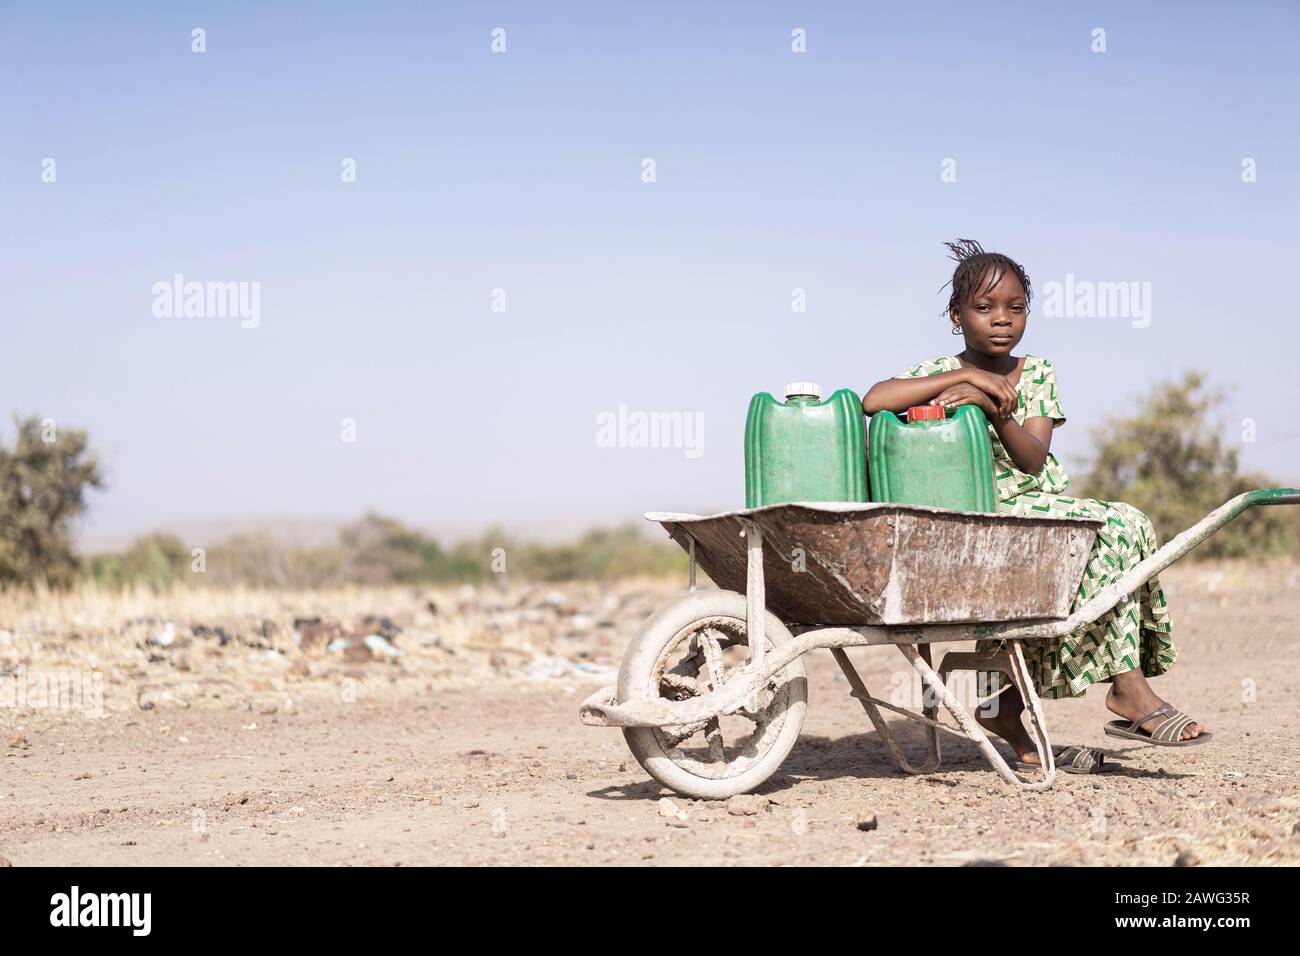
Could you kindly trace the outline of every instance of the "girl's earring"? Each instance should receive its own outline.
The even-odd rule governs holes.
[[[951,329],[951,334],[955,335],[959,335],[963,334],[963,330],[959,324]]]

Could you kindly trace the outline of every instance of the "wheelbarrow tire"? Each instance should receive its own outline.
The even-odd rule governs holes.
[[[807,682],[802,659],[795,659],[777,675],[788,689],[784,720],[769,747],[753,764],[734,776],[712,778],[695,774],[676,763],[665,749],[653,727],[624,727],[624,736],[635,759],[651,777],[680,794],[691,798],[717,800],[751,791],[762,784],[779,768],[798,738],[806,712]],[[654,682],[654,672],[662,653],[682,631],[705,619],[718,616],[737,619],[743,624],[746,617],[746,596],[733,591],[710,589],[689,592],[648,618],[626,649],[619,673],[616,698],[621,702],[650,695],[659,696]],[[764,622],[767,653],[794,639],[787,627],[768,610]]]

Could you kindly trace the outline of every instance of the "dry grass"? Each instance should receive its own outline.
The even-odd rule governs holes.
[[[580,674],[611,677],[628,635],[654,607],[681,586],[676,582],[648,579],[609,585],[569,585],[563,588],[523,587],[504,592],[470,588],[431,589],[354,587],[307,591],[282,591],[244,588],[106,592],[91,585],[65,592],[0,592],[0,673],[104,672],[109,709],[133,706],[213,704],[286,696],[291,684],[301,693],[336,693],[343,680],[383,680],[392,685],[464,686],[504,679],[551,679]],[[379,632],[375,618],[391,621],[397,654],[339,651],[338,644]],[[325,636],[316,640],[296,620],[320,618]]]
[[[931,778],[898,774],[826,653],[808,655],[811,706],[800,743],[764,791],[773,802],[758,816],[733,817],[722,807],[671,798],[691,814],[686,830],[669,825],[656,808],[663,791],[642,773],[615,731],[580,727],[576,704],[609,678],[643,615],[681,591],[681,580],[478,592],[371,589],[0,596],[0,681],[17,669],[96,668],[103,685],[104,721],[46,708],[0,707],[0,745],[10,781],[0,794],[0,853],[19,865],[255,863],[591,863],[714,865],[733,863],[952,863],[995,860],[1016,864],[1169,865],[1179,858],[1210,864],[1294,865],[1300,857],[1300,792],[1295,739],[1300,697],[1300,563],[1179,564],[1165,575],[1181,657],[1158,691],[1211,726],[1219,741],[1190,751],[1122,745],[1103,734],[1104,694],[1047,704],[1054,741],[1105,747],[1122,769],[1101,779],[1062,776],[1048,793],[1018,793],[1001,787],[973,746],[945,745],[945,767]],[[355,662],[319,642],[307,648],[293,640],[294,616],[321,616],[351,633],[368,614],[392,617],[401,657]],[[888,688],[903,664],[882,647],[855,657],[870,688]],[[912,753],[922,747],[921,732],[890,718]],[[879,829],[863,834],[854,824],[864,812],[879,816]],[[165,648],[150,641],[170,621],[177,639]],[[511,821],[508,834],[492,829],[498,809]],[[225,646],[203,627],[227,629]],[[208,826],[201,836],[193,828],[196,810]]]
[[[521,587],[502,592],[493,589],[352,587],[304,591],[240,588],[107,592],[90,585],[66,592],[0,591],[0,674],[102,673],[107,709],[156,706],[264,706],[267,701],[338,694],[347,681],[363,680],[401,692],[420,687],[473,686],[500,680],[612,681],[625,645],[643,619],[682,588],[680,580],[642,579],[610,584]],[[1187,563],[1170,568],[1162,577],[1181,625],[1192,624],[1185,598],[1195,595],[1220,606],[1272,604],[1285,592],[1300,590],[1300,563],[1290,561]],[[358,642],[377,627],[366,618],[386,618],[394,625],[396,655],[339,651],[340,640]],[[320,640],[302,640],[296,619],[321,618],[327,632]]]

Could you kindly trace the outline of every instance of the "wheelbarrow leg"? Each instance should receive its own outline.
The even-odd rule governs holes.
[[[763,559],[763,532],[754,522],[741,518],[740,522],[747,545],[746,618],[746,630],[750,656],[744,668],[751,673],[761,671],[763,667],[766,648],[765,624],[766,604]],[[751,711],[757,712],[759,708],[759,692],[757,688],[749,698],[746,705]]]
[[[1008,641],[1011,669],[1010,676],[1024,703],[1028,712],[1031,731],[1044,773],[1046,785],[1050,785],[1055,775],[1054,757],[1040,700],[1024,659],[1021,640]]]
[[[938,701],[931,695],[922,694],[922,713],[931,723],[927,728],[933,762],[936,770],[940,763],[940,748],[938,727]],[[932,665],[931,646],[927,644],[919,646],[919,653],[927,665]]]
[[[879,736],[896,764],[903,772],[914,775],[930,773],[939,767],[941,760],[940,746],[938,730],[933,726],[926,726],[930,753],[925,762],[919,767],[912,766],[893,737],[883,716],[871,697],[863,681],[843,649],[838,647],[830,647],[831,651],[854,692],[854,697],[859,700]],[[937,716],[937,708],[925,708],[926,715],[932,719]]]
[[[1037,736],[1036,742],[1046,775],[1042,781],[1031,782],[1021,779],[1005,761],[982,728],[948,690],[938,673],[919,655],[916,646],[912,644],[896,645],[920,676],[923,682],[946,708],[957,723],[961,734],[976,744],[992,766],[1007,782],[1027,790],[1037,791],[1049,789],[1054,779],[1055,771],[1049,746],[1044,754],[1046,731],[1040,708],[1032,718]],[[1025,684],[1022,693],[1029,689],[1026,670],[1018,645],[1012,652],[1013,670],[1017,669],[1014,663],[1019,658],[1020,680]],[[1038,707],[1037,696],[1031,694],[1032,707]],[[1013,682],[1018,676],[1013,673]]]

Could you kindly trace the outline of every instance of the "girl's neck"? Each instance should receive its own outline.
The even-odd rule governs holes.
[[[961,363],[994,373],[1004,375],[1011,374],[1018,366],[1020,360],[1010,355],[1001,357],[993,356],[974,351],[968,347],[956,356]]]

